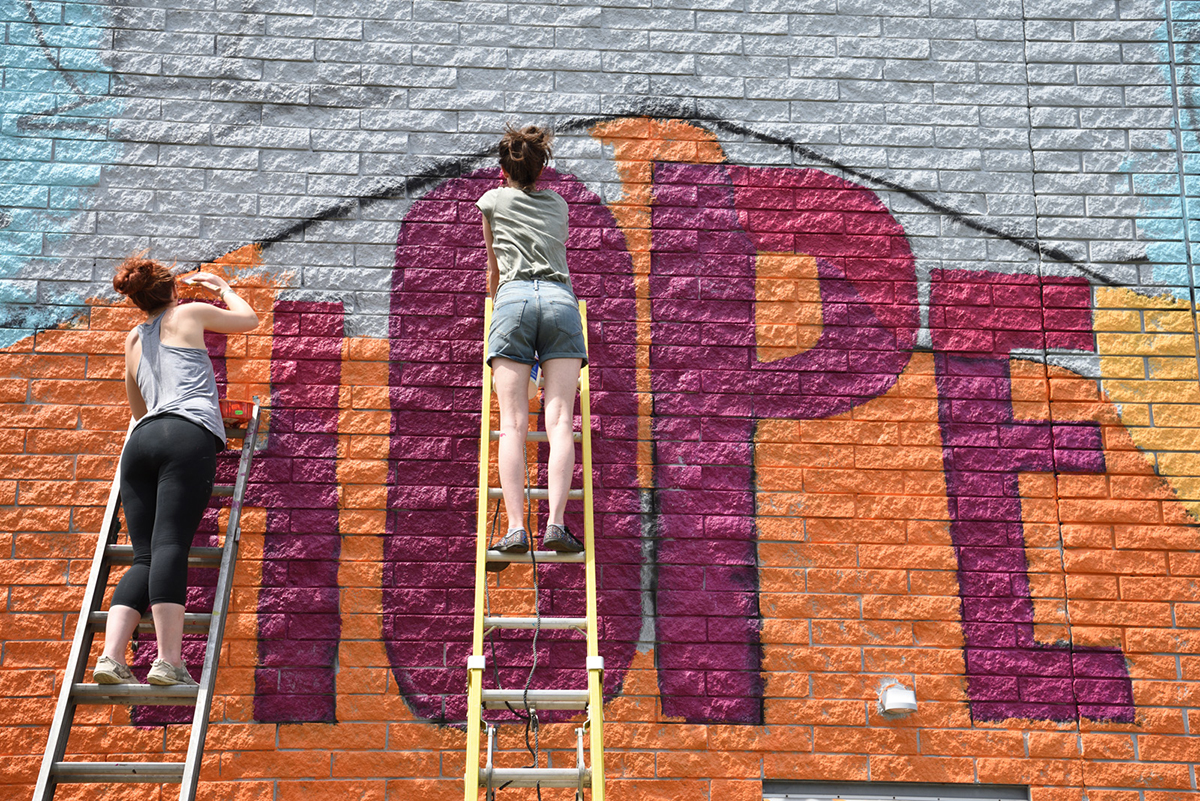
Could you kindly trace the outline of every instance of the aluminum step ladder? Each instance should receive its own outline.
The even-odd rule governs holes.
[[[513,554],[488,549],[488,500],[502,498],[500,487],[489,487],[490,444],[499,439],[499,432],[491,429],[492,375],[486,360],[486,333],[490,328],[493,309],[491,298],[485,301],[484,327],[485,331],[475,574],[475,596],[472,655],[468,659],[468,708],[465,801],[478,801],[481,786],[490,794],[504,787],[548,787],[575,788],[580,795],[589,789],[593,801],[604,800],[603,713],[603,659],[598,652],[589,369],[582,368],[579,385],[581,424],[573,439],[582,444],[582,488],[569,490],[568,499],[582,499],[584,511],[584,551],[580,553],[541,551]],[[493,629],[576,629],[586,635],[586,689],[483,689],[485,636]],[[566,563],[582,565],[586,590],[586,618],[552,618],[488,615],[486,610],[488,565],[517,562],[539,564]],[[493,762],[496,746],[496,729],[482,719],[484,710],[522,707],[526,704],[536,710],[583,710],[588,714],[583,727],[577,728],[576,768],[496,768]],[[487,725],[487,762],[480,766],[482,726]],[[547,489],[526,489],[526,500],[547,499]],[[530,431],[527,441],[546,442],[546,432]],[[585,340],[587,336],[586,302],[579,302]],[[590,767],[584,761],[584,736],[589,740],[588,755]],[[532,546],[535,532],[529,532]]]
[[[36,787],[34,801],[51,801],[60,783],[181,783],[180,801],[195,799],[239,543],[241,511],[249,475],[259,438],[262,411],[257,397],[244,429],[225,425],[228,438],[243,440],[235,484],[214,486],[213,496],[232,498],[224,544],[220,547],[193,547],[189,552],[188,567],[219,568],[212,614],[185,614],[184,632],[208,634],[202,671],[197,686],[101,685],[85,682],[93,637],[105,629],[108,614],[101,609],[112,566],[133,564],[133,546],[117,544],[120,464],[109,494],[86,591]],[[97,762],[65,761],[65,752],[78,705],[191,705],[195,707],[185,761],[153,762]],[[152,617],[145,616],[137,630],[153,631]]]

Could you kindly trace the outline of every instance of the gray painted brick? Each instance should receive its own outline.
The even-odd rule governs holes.
[[[940,39],[976,39],[976,24],[974,20],[952,20],[942,19],[937,21],[936,28],[932,27],[929,17],[914,18],[898,17],[887,17],[882,20],[882,37],[886,39],[926,39],[932,35]],[[1019,29],[1017,36],[1012,38],[1020,39]]]
[[[535,5],[513,5],[507,9],[507,22],[522,29],[527,26],[544,26],[582,28],[599,28],[603,14],[600,8],[595,6],[572,6]],[[501,8],[505,8],[505,4],[499,4]],[[497,21],[505,21],[504,16]]]
[[[183,10],[167,10],[164,28],[168,31],[201,32],[224,34],[259,35],[265,32],[265,14],[227,13],[211,11]]]
[[[1027,55],[1030,63],[1045,62],[1065,62],[1079,64],[1120,63],[1121,53],[1120,46],[1112,43],[1053,43],[1031,42],[1027,46]]]
[[[754,13],[824,14],[834,14],[837,10],[837,0],[746,0],[746,11]]]
[[[747,79],[744,83],[744,96],[748,98],[789,100],[796,101],[833,101],[839,99],[839,83],[832,80],[758,79]]]
[[[696,72],[702,75],[750,78],[777,78],[788,74],[790,67],[788,60],[783,58],[753,57],[738,55],[699,56],[696,62]]]
[[[844,15],[881,16],[922,17],[928,16],[929,6],[929,0],[838,0],[838,13]]]
[[[691,31],[695,29],[695,13],[689,10],[649,9],[621,9],[606,7],[602,9],[601,24],[606,27],[656,31]]]
[[[930,130],[936,132],[944,126],[974,126],[979,126],[979,116],[978,109],[972,106],[952,105],[934,105],[910,103],[888,105],[885,110],[887,123],[895,125],[928,125]]]
[[[369,67],[379,65],[389,66],[411,64],[411,45],[404,43],[385,43],[320,40],[315,43],[315,58],[320,62],[330,61],[345,62],[365,70]]]
[[[366,130],[413,131],[436,131],[455,130],[453,112],[439,112],[435,113],[425,110],[391,109],[366,109],[361,112],[361,127]]]
[[[258,81],[246,81],[214,80],[212,86],[213,94],[224,99],[237,102],[285,104],[307,104],[309,100],[308,86],[302,85],[269,84]]]
[[[521,71],[527,70],[592,71],[601,70],[601,60],[600,53],[596,51],[583,51],[563,49],[513,49],[508,50],[508,69]]]
[[[839,37],[837,40],[838,56],[846,58],[864,57],[868,58],[907,59],[928,59],[930,54],[930,44],[928,39],[893,39],[871,40],[856,38]]]
[[[764,34],[773,35],[789,33],[789,20],[786,14],[748,14],[731,11],[729,12],[698,12],[696,18],[696,30],[704,32],[719,32],[741,34]]]
[[[914,81],[929,82],[972,83],[979,80],[977,66],[972,62],[905,61],[889,60],[884,62],[883,75],[884,80],[901,82]]]
[[[499,87],[507,91],[545,90],[545,87],[553,86],[554,74],[549,71],[527,71],[511,74],[499,69],[459,69],[457,85],[459,89],[479,91],[495,90]]]
[[[843,78],[857,80],[876,80],[881,78],[883,73],[883,61],[874,59],[814,58],[792,57],[789,61],[789,75],[794,78]]]
[[[506,50],[499,47],[474,47],[467,49],[433,45],[414,45],[412,49],[413,65],[427,65],[443,67],[505,68],[507,64]]]
[[[791,15],[789,29],[791,34],[797,36],[822,37],[833,37],[837,36],[875,38],[881,37],[882,23],[878,18],[862,18],[829,14],[830,15]]]
[[[212,131],[212,144],[228,147],[298,148],[308,148],[310,144],[310,132],[304,129],[255,125],[247,126],[215,126]]]
[[[1030,42],[1071,42],[1074,38],[1074,26],[1070,20],[1060,20],[1048,21],[1030,20],[1024,24],[1025,36]]]
[[[1059,85],[1074,85],[1078,83],[1077,74],[1077,67],[1072,63],[1062,63],[1060,64],[1030,64],[1023,70],[1027,73],[1029,84],[1034,85],[1054,84]]]
[[[975,28],[980,39],[1002,41],[1023,41],[1024,35],[1024,25],[1020,19],[981,19],[976,21]]]
[[[525,50],[532,48],[553,48],[559,29],[547,26],[535,27],[531,26],[495,25],[477,25],[461,30],[460,41],[462,45],[506,49],[516,45]],[[586,49],[582,45],[576,49]]]
[[[457,76],[454,68],[442,67],[399,65],[395,66],[370,64],[362,67],[362,81],[364,85],[421,87],[453,87]]]
[[[693,74],[695,70],[695,56],[688,54],[661,54],[649,52],[633,53],[613,53],[607,52],[602,54],[602,67],[605,71],[618,72],[635,72],[647,74]]]
[[[565,72],[555,74],[553,84],[556,91],[582,93],[648,94],[650,90],[650,76],[645,75],[608,73],[599,75],[588,73]]]
[[[152,30],[115,30],[113,48],[120,51],[163,53],[178,55],[210,55],[214,54],[215,36],[206,32],[197,33],[163,32]]]
[[[270,36],[291,37],[301,37],[313,39],[328,39],[359,40],[363,39],[363,22],[359,19],[335,19],[300,16],[281,16],[271,15],[266,18],[265,34]],[[291,2],[295,0],[281,0],[281,2]]]
[[[1115,19],[1117,15],[1117,0],[1024,0],[1023,8],[1026,16],[1031,19],[1041,17],[1055,19]]]
[[[835,40],[826,38],[798,35],[782,36],[747,35],[742,37],[743,51],[748,56],[773,56],[815,58],[833,58],[837,56]]]
[[[985,83],[1001,83],[1026,84],[1026,71],[1024,65],[1020,64],[993,63],[978,64],[979,81]]]
[[[507,4],[488,2],[459,2],[452,0],[416,0],[412,5],[411,15],[413,20],[432,20],[440,22],[449,22],[474,24],[485,23],[502,23],[507,21],[508,13]]]
[[[742,52],[742,40],[740,35],[716,33],[665,33],[651,30],[649,36],[649,46],[652,51],[667,53],[691,53],[736,54]]]
[[[258,149],[203,146],[180,146],[163,144],[160,148],[158,165],[163,167],[212,168],[230,170],[257,170],[259,166],[259,153]]]
[[[561,48],[597,48],[601,50],[632,51],[647,50],[649,41],[649,32],[644,30],[598,29],[582,28],[578,29],[561,27],[555,29],[554,46]]]
[[[220,56],[274,60],[299,61],[310,61],[314,58],[315,45],[311,40],[283,37],[218,35],[216,42],[216,53]]]

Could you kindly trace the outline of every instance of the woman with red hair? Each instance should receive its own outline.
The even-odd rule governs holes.
[[[146,681],[156,685],[195,684],[181,656],[187,581],[187,553],[212,494],[217,452],[225,448],[225,429],[220,413],[215,378],[204,341],[204,332],[243,333],[259,325],[255,311],[221,277],[202,271],[182,280],[214,291],[227,309],[206,303],[178,303],[177,280],[168,268],[142,254],[129,258],[118,267],[112,286],[146,314],[146,320],[131,331],[125,341],[125,381],[128,403],[137,422],[126,443],[120,462],[120,491],[135,562],[117,585],[107,619],[103,652],[92,673],[97,684],[137,683],[125,662],[126,648],[147,607],[152,610],[158,649]]]

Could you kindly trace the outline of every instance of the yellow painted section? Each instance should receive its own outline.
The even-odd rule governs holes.
[[[1148,297],[1126,289],[1103,287],[1096,289],[1094,323],[1103,391],[1118,407],[1121,420],[1136,445],[1183,502],[1191,516],[1200,520],[1200,424],[1200,377],[1197,370],[1195,319],[1187,301],[1165,296]]]

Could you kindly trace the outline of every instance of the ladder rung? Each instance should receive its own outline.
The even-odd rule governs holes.
[[[570,690],[530,690],[527,694],[528,706],[543,710],[557,709],[576,710],[586,709],[590,695],[587,689]],[[488,709],[503,709],[508,705],[524,708],[526,700],[526,693],[521,689],[482,689],[482,704]]]
[[[532,629],[536,627],[547,630],[554,629],[577,629],[585,632],[587,628],[587,618],[566,618],[544,617],[540,618],[532,617],[505,617],[499,616],[491,617],[485,616],[483,622],[485,628],[508,629]]]
[[[218,567],[220,564],[222,549],[218,547],[194,547],[189,550],[188,561],[188,567]],[[131,545],[108,545],[105,550],[111,565],[130,565],[133,561],[133,549]]]
[[[503,769],[498,768],[491,771],[491,786],[497,788],[503,785],[519,788],[539,786],[545,787],[572,788],[580,786],[580,770],[573,768],[558,769],[552,768],[525,768]],[[591,768],[583,768],[583,787],[591,788]],[[487,770],[480,770],[480,785],[488,786]]]
[[[580,552],[536,551],[534,555],[538,564],[547,563],[576,563],[581,564],[586,561],[586,553]],[[485,560],[489,563],[503,562],[514,563],[531,563],[531,552],[519,553],[506,553],[495,550],[487,550]]]
[[[212,615],[205,613],[185,613],[183,632],[188,633],[206,633],[210,630]],[[94,612],[89,615],[89,624],[94,631],[101,631],[105,628],[108,616],[108,612]],[[148,614],[142,618],[137,631],[148,632],[154,631],[152,615]]]
[[[180,762],[146,762],[124,763],[100,762],[55,762],[50,772],[59,783],[145,782],[150,783],[178,782],[182,781],[184,764]]]
[[[526,439],[530,442],[548,442],[548,436],[546,431],[536,430],[527,432]],[[489,439],[496,442],[500,437],[500,432],[492,429],[489,433]],[[582,441],[582,432],[575,430],[573,433],[573,441],[578,443]]]
[[[193,685],[160,686],[145,684],[104,685],[85,683],[72,685],[72,696],[77,704],[119,704],[142,705],[195,705],[199,687]]]
[[[232,497],[234,492],[234,485],[213,485],[212,497]]]
[[[525,498],[536,500],[548,500],[548,489],[544,488],[531,488],[524,490]],[[489,487],[488,492],[488,500],[503,498],[503,494],[501,488],[495,487]],[[578,500],[583,499],[583,489],[570,489],[567,496],[571,500]]]

